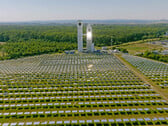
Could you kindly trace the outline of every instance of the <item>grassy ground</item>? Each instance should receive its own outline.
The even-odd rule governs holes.
[[[141,53],[146,51],[159,50],[164,50],[164,47],[158,45],[154,45],[146,43],[139,43],[135,44],[131,45],[133,44],[131,44],[127,46],[122,46],[122,45],[119,47],[127,49],[130,54],[134,55],[138,53]]]
[[[6,42],[0,42],[0,45],[6,44]]]
[[[142,40],[134,42],[131,42],[123,44],[116,46],[113,47],[123,48],[128,50],[129,54],[134,55],[138,53],[141,53],[147,51],[158,50],[162,50],[166,49],[166,48],[160,45],[153,45],[148,43],[148,42],[160,40],[158,39],[149,39],[145,40],[144,41]]]
[[[3,54],[1,50],[1,47],[0,49],[0,57],[4,55]],[[0,46],[5,44],[7,42],[0,42]]]
[[[2,54],[4,53],[0,52],[0,57],[4,55]]]

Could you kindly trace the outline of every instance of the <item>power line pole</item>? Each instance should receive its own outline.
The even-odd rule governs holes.
[[[113,41],[113,37],[111,35],[111,46],[112,48]]]

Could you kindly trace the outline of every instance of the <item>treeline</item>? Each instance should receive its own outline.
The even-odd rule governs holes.
[[[164,62],[168,63],[168,55],[156,54],[152,52],[147,51],[144,53],[139,54],[136,56],[139,56],[152,59]]]
[[[0,28],[0,42],[6,42],[6,44],[1,44],[0,47],[0,59],[7,59],[20,58],[18,57],[37,55],[47,53],[63,52],[65,50],[70,50],[77,49],[77,30],[76,25],[58,25],[52,26],[46,25],[32,25],[34,26],[26,25],[1,25]],[[168,28],[168,24],[159,24],[141,25],[102,25],[98,24],[100,25],[93,25],[93,42],[94,42],[96,46],[106,46],[115,45],[128,42],[146,39],[153,38],[157,38],[162,36],[166,32]],[[84,39],[84,44],[86,44],[86,39]],[[86,32],[84,27],[84,33]],[[122,50],[125,52],[128,50]],[[113,40],[112,44],[111,40]]]
[[[0,42],[17,42],[28,41],[33,39],[37,40],[41,40],[53,42],[71,42],[76,43],[77,41],[76,34],[77,36],[76,30],[77,30],[75,26],[38,26],[40,25],[34,26],[23,26],[17,25],[19,26],[12,25],[8,25],[10,26],[0,26]]]
[[[2,51],[1,49],[2,57],[1,55],[0,60],[11,59],[18,58],[26,56],[30,56],[43,54],[48,53],[53,53],[57,52],[59,53],[64,51],[65,50],[70,50],[75,49],[77,48],[76,44],[72,43],[58,42],[49,42],[41,40],[29,40],[31,41],[23,42],[17,42],[9,43],[2,45],[1,46]]]
[[[145,39],[154,38],[162,36],[167,30],[168,28],[168,24],[148,24],[132,25],[102,25],[98,24],[100,25],[93,25],[93,40],[96,46],[107,46],[111,45],[111,39],[113,39],[113,45],[134,41]],[[0,26],[0,42],[17,42],[28,41],[33,39],[37,40],[41,40],[53,42],[66,42],[77,43],[77,30],[76,25],[64,26],[65,25],[51,26],[39,26],[41,25],[33,26],[25,26],[17,25],[19,26],[11,25],[7,26],[3,25],[4,26]]]

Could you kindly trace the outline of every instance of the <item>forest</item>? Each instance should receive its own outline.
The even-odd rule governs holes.
[[[7,44],[1,44],[0,47],[1,58],[0,59],[11,59],[20,57],[25,56],[39,55],[40,54],[58,52],[62,52],[65,50],[77,49],[77,30],[76,25],[0,25],[0,42],[4,42]],[[168,24],[132,24],[128,25],[124,24],[116,25],[106,25],[96,24],[98,25],[93,25],[93,41],[95,45],[100,47],[103,46],[117,45],[120,44],[134,41],[147,39],[154,38],[158,38],[162,36],[166,32],[168,28]],[[84,41],[84,45],[86,45],[86,38]],[[113,40],[112,44],[111,40]],[[84,32],[85,34],[85,29]]]
[[[30,41],[24,42],[19,42],[7,43],[2,46],[1,45],[1,49],[5,50],[4,52],[0,52],[2,53],[0,59],[0,60],[9,59],[19,58],[21,57],[37,55],[50,53],[54,53],[56,52],[61,53],[65,50],[72,50],[76,48],[76,44],[67,43],[61,42],[49,42],[42,40],[32,40],[29,42]]]

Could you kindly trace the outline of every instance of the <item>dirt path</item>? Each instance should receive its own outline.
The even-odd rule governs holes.
[[[137,69],[123,58],[121,57],[123,56],[115,54],[116,57],[125,65],[131,70],[136,74],[134,75],[136,75],[143,81],[147,84],[150,84],[152,89],[153,89],[158,93],[168,102],[168,94],[164,92],[161,88],[152,82],[153,81],[149,79],[144,75]]]

